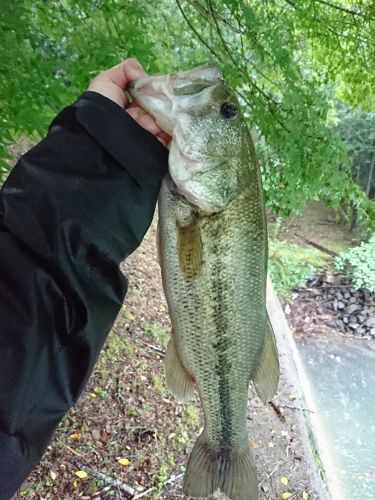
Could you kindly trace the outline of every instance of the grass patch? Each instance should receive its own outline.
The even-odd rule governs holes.
[[[165,330],[161,325],[157,323],[153,323],[143,322],[142,327],[145,333],[155,339],[162,345],[166,347],[170,337],[170,333]]]
[[[269,271],[272,282],[276,291],[281,298],[287,299],[294,288],[305,285],[307,280],[313,276],[317,270],[326,267],[329,257],[318,250],[313,248],[306,248],[286,241],[274,240],[269,241]]]

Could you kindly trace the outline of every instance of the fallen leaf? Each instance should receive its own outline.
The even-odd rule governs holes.
[[[82,436],[83,435],[79,432],[76,432],[72,433],[69,437],[69,439],[74,440],[79,440]]]
[[[49,472],[49,475],[53,481],[57,478],[57,473],[52,470]]]
[[[285,492],[281,495],[281,499],[283,500],[287,500],[293,496],[294,495],[290,492]]]
[[[97,396],[95,392],[92,392],[88,394],[93,398],[96,398]]]
[[[85,471],[81,470],[75,472],[75,475],[81,479],[85,479],[89,476],[88,475]]]
[[[283,475],[280,479],[281,483],[285,485],[288,485],[288,478],[284,476]]]
[[[130,462],[128,459],[124,458],[119,458],[117,459],[119,464],[123,466],[127,466],[131,463]]]
[[[91,433],[94,439],[96,440],[100,440],[101,436],[100,431],[97,429],[93,429]]]
[[[77,488],[78,486],[78,481],[76,480],[74,480],[72,484],[74,488]]]
[[[303,500],[308,500],[309,496],[307,492],[305,491],[303,491],[302,496]]]

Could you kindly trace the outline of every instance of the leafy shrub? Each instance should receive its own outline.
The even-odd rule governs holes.
[[[342,253],[335,259],[334,264],[337,270],[345,270],[351,278],[354,287],[367,289],[372,292],[375,292],[375,234],[373,234],[367,242],[363,242],[358,246],[352,248]]]
[[[285,241],[272,240],[269,246],[269,272],[274,288],[280,297],[286,299],[294,288],[305,285],[307,280],[313,276],[317,268],[324,266],[325,263],[319,250],[305,248],[298,245],[289,243]]]

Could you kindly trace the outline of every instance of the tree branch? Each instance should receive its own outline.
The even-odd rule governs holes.
[[[180,0],[176,0],[176,2],[181,13],[189,27],[192,31],[206,48],[222,63],[223,63],[222,59],[220,57],[204,39],[191,23],[183,9],[181,5]]]
[[[356,16],[362,17],[371,20],[375,20],[375,18],[371,17],[368,17],[367,15],[360,12],[354,11],[350,9],[343,7],[339,5],[333,4],[332,3],[325,0],[315,0],[319,3],[323,4],[327,6],[346,13]]]

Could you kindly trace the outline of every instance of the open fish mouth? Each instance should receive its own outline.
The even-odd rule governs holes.
[[[135,97],[138,92],[152,95],[157,92],[163,91],[167,85],[175,96],[191,95],[198,93],[206,88],[219,83],[223,80],[222,71],[215,63],[207,64],[188,70],[176,73],[170,73],[166,75],[156,75],[148,76],[133,81],[128,87],[130,92]]]
[[[170,73],[166,75],[157,75],[145,77],[132,82],[128,88],[131,95],[141,106],[153,116],[160,127],[167,133],[172,135],[178,113],[183,112],[187,113],[195,108],[206,105],[210,100],[212,89],[221,83],[223,76],[221,70],[217,65],[212,63],[204,65],[185,71],[177,73]]]

